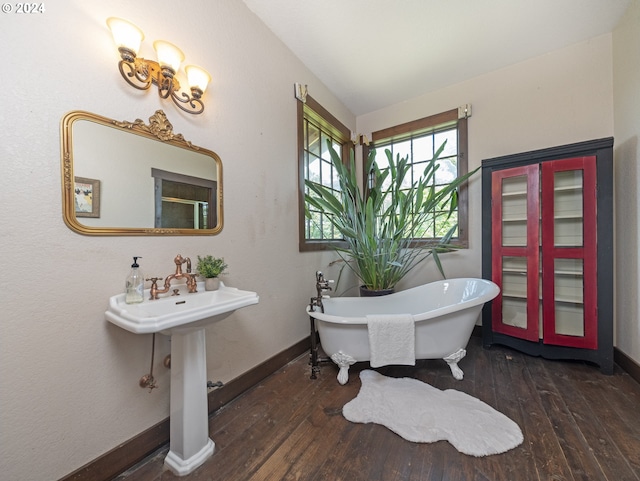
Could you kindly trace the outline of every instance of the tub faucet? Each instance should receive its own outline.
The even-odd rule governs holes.
[[[328,359],[320,359],[318,348],[319,348],[318,337],[316,326],[316,321],[314,317],[310,315],[310,349],[311,379],[316,379],[318,371],[320,370],[319,363],[322,362],[328,361]],[[317,308],[324,313],[324,308],[322,300],[324,291],[328,291],[332,290],[329,284],[333,283],[333,280],[326,280],[322,272],[317,270],[316,275],[316,284],[317,296],[310,299],[309,310],[311,312],[315,312]]]
[[[323,309],[322,300],[324,291],[328,291],[332,290],[329,284],[333,283],[333,280],[326,280],[322,272],[317,270],[316,275],[316,287],[317,295],[315,298],[311,298],[310,304],[312,308],[315,307],[319,307],[323,313]]]
[[[176,270],[174,274],[167,276],[164,281],[164,289],[158,289],[156,283],[153,281],[150,292],[150,300],[158,299],[158,294],[160,294],[168,292],[171,286],[171,281],[175,279],[186,279],[186,283],[189,293],[193,293],[197,292],[197,287],[196,274],[191,273],[191,261],[189,257],[184,258],[179,254],[173,259],[176,266]],[[186,273],[182,273],[182,264],[186,264]],[[178,295],[175,289],[173,295]]]

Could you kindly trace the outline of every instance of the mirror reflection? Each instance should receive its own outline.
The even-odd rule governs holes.
[[[63,216],[66,223],[73,231],[89,235],[214,235],[222,229],[222,162],[214,152],[194,145],[175,132],[163,112],[159,110],[150,118],[148,125],[139,119],[134,122],[121,122],[78,110],[67,114],[62,121]]]

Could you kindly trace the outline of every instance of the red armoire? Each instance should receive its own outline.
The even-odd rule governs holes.
[[[483,308],[483,343],[486,348],[495,343],[511,347],[526,353],[552,359],[569,359],[589,361],[598,365],[603,373],[612,374],[613,367],[613,138],[607,138],[490,159],[482,161],[483,242],[482,253],[483,277],[494,281],[501,289],[500,294]]]

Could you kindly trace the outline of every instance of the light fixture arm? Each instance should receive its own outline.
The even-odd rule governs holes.
[[[184,92],[180,92],[180,84],[172,70],[166,67],[162,68],[158,62],[138,57],[134,57],[132,61],[124,57],[124,55],[121,51],[122,57],[118,65],[120,73],[127,83],[133,87],[140,90],[148,90],[152,84],[157,85],[159,96],[164,99],[170,98],[181,110],[191,114],[198,114],[202,113],[204,109],[204,105],[201,100],[202,92],[199,88],[191,88],[191,96]]]
[[[133,87],[140,90],[148,90],[159,73],[159,69],[155,68],[151,63],[141,58],[135,58],[131,61],[123,59],[118,63],[119,70],[123,78]]]
[[[191,98],[186,92],[180,92],[182,97],[184,97],[184,99],[179,98],[175,91],[171,91],[171,98],[176,105],[182,110],[189,113],[196,114],[201,113],[204,109],[204,105],[200,98],[193,95],[193,91],[198,89],[192,89],[192,94]],[[190,109],[183,107],[182,103],[189,105]]]

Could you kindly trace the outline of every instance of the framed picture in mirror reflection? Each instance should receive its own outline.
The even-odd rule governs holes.
[[[76,217],[81,217],[100,218],[100,180],[76,176],[74,179],[74,187],[75,213]]]

